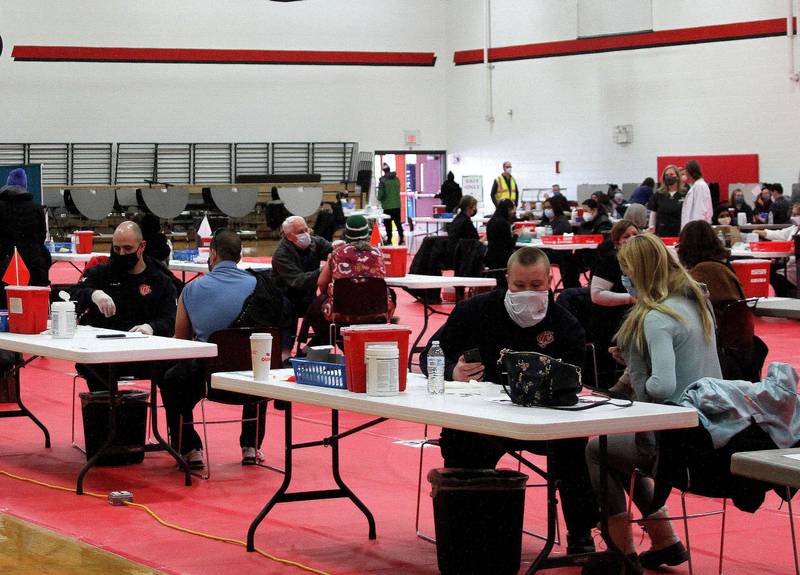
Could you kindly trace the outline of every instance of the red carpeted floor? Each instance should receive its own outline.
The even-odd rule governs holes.
[[[257,532],[256,545],[265,551],[333,574],[437,573],[435,547],[415,537],[414,524],[419,448],[398,443],[423,437],[422,425],[390,421],[342,440],[342,476],[376,515],[378,540],[368,541],[365,517],[347,500],[278,504]],[[162,527],[140,509],[109,506],[105,501],[58,491],[0,476],[0,510],[170,573],[301,573],[297,567],[285,566],[231,544],[214,541]],[[101,494],[122,489],[133,491],[136,502],[147,505],[165,521],[220,537],[244,539],[250,521],[283,480],[281,475],[265,469],[241,466],[237,424],[210,427],[209,449],[212,457],[212,478],[185,488],[172,460],[165,454],[149,454],[141,465],[92,469],[87,478],[86,489]],[[54,447],[45,450],[41,432],[26,419],[0,419],[0,470],[52,484],[71,487],[84,460],[80,452],[70,447],[71,364],[39,358],[23,371],[23,399],[51,430]],[[793,572],[787,513],[772,493],[754,516],[730,507],[726,535],[725,572],[729,575],[759,573],[770,575]],[[296,453],[294,489],[333,488],[328,448],[312,448]],[[757,330],[770,346],[770,360],[797,362],[798,322],[758,319]],[[696,574],[715,573],[719,531],[718,517],[692,521],[691,532]],[[299,404],[296,408],[295,440],[316,440],[328,432],[329,411]],[[264,447],[268,463],[282,466],[283,414],[270,408]],[[543,531],[544,490],[528,489],[525,525],[537,531]],[[420,307],[400,292],[398,313],[402,322],[420,329]],[[53,269],[53,281],[74,281],[75,271],[60,263]],[[530,560],[541,546],[538,539],[523,538],[524,560]],[[428,533],[432,531],[430,498],[423,493],[423,524]],[[442,464],[437,450],[433,447],[425,451],[425,470]],[[688,502],[692,511],[710,508],[717,502],[691,497]],[[238,409],[214,405],[209,416],[235,415]],[[366,421],[367,417],[344,413],[342,427]],[[675,495],[670,502],[673,512],[681,507]],[[560,569],[552,573],[577,573],[578,569]],[[686,565],[668,572],[688,573]],[[442,320],[435,317],[430,333]]]

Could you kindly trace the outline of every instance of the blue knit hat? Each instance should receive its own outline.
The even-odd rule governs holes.
[[[16,168],[9,173],[6,184],[8,186],[15,186],[20,187],[27,190],[27,178],[25,170],[22,168]]]

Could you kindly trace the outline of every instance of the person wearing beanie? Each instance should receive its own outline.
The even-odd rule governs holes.
[[[323,316],[327,322],[331,322],[333,302],[333,284],[335,280],[343,278],[370,277],[385,278],[385,270],[382,254],[379,248],[373,246],[369,243],[372,227],[369,221],[362,215],[351,215],[346,221],[344,235],[346,243],[334,249],[320,275],[318,286],[321,293],[319,297]],[[393,314],[395,305],[390,291],[387,287],[387,299],[390,318]],[[315,333],[318,333],[315,325]]]
[[[44,245],[46,238],[46,218],[44,207],[34,202],[32,195],[27,189],[27,177],[24,168],[16,168],[9,173],[6,183],[0,190],[0,277],[4,274],[13,256],[15,246],[30,273],[29,285],[44,286],[49,285],[48,273],[52,258]],[[5,283],[0,288],[0,306],[6,308]]]

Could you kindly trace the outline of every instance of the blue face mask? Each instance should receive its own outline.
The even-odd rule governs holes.
[[[621,275],[621,282],[623,286],[630,296],[637,297],[638,292],[637,291],[630,278],[625,275]]]

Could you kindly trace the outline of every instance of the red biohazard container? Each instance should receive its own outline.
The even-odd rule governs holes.
[[[512,231],[519,231],[522,233],[530,234],[534,232],[537,224],[533,222],[516,222],[512,224]]]
[[[84,230],[82,231],[75,231],[74,234],[76,237],[76,253],[83,254],[92,253],[94,232],[89,230],[89,231]]]
[[[406,275],[407,257],[408,251],[406,246],[383,246],[379,249],[381,250],[386,273],[386,277],[402,277]]]
[[[667,246],[675,246],[677,245],[679,241],[679,237],[660,237],[661,241]]]
[[[446,205],[433,205],[432,208],[432,215],[435,216],[440,215],[446,213]]]
[[[737,276],[743,287],[744,293],[747,298],[758,297],[768,297],[769,293],[769,285],[770,261],[762,259],[744,259],[731,261],[731,263]]]
[[[346,371],[346,381],[347,389],[352,392],[366,393],[366,375],[365,352],[366,345],[371,343],[396,342],[398,346],[399,356],[399,391],[405,391],[408,368],[408,350],[411,327],[388,324],[365,324],[342,328],[341,332],[343,336]]]
[[[9,324],[9,331],[13,333],[36,334],[46,330],[49,311],[49,305],[50,287],[32,286],[21,286],[9,285],[5,287],[8,302]]]
[[[794,252],[794,241],[763,241],[761,242],[750,242],[749,244],[751,252]]]

